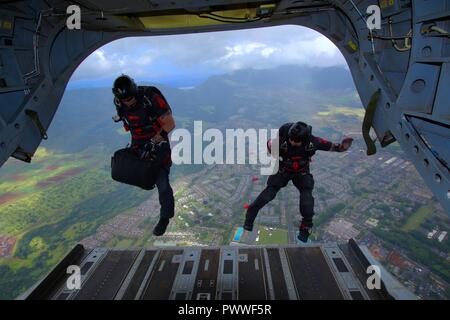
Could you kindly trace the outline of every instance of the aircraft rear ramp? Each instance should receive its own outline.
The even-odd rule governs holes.
[[[20,299],[91,300],[369,300],[414,299],[413,295],[403,287],[385,271],[381,270],[381,288],[369,290],[367,286],[367,267],[375,262],[364,248],[358,246],[355,241],[351,240],[346,244],[323,244],[268,246],[181,247],[131,249],[127,250],[99,248],[90,250],[78,245],[40,282],[23,295]],[[69,265],[79,265],[81,284],[79,289],[69,289],[67,285],[72,275],[66,272]]]

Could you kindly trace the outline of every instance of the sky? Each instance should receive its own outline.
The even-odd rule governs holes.
[[[317,32],[307,28],[298,26],[280,26],[274,27],[232,31],[203,33],[180,35],[124,38],[110,43],[96,50],[79,66],[70,79],[69,88],[100,86],[110,86],[116,77],[123,73],[129,75],[139,83],[144,81],[178,87],[190,87],[198,85],[212,75],[231,73],[237,70],[249,68],[262,69],[272,68],[282,65],[295,65],[320,67],[337,66],[347,66],[343,56],[332,42]]]

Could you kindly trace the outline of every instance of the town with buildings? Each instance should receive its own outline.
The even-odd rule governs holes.
[[[351,150],[344,153],[318,152],[310,165],[315,182],[315,224],[311,238],[313,242],[346,242],[352,238],[369,249],[376,260],[421,299],[449,299],[449,269],[450,255],[448,233],[450,222],[448,216],[435,199],[417,172],[413,164],[403,157],[400,150],[388,148],[379,150],[376,155],[367,158],[361,136],[354,133],[355,143]],[[242,226],[246,208],[265,187],[268,176],[261,176],[258,165],[235,165],[218,164],[205,166],[198,172],[185,175],[175,181],[176,214],[164,236],[156,238],[151,235],[151,231],[159,216],[159,205],[156,192],[151,193],[150,198],[133,211],[121,214],[99,228],[96,233],[84,239],[82,243],[89,247],[110,246],[136,247],[141,246],[198,246],[249,245],[298,243],[296,237],[300,220],[299,207],[299,192],[291,183],[280,191],[275,199],[260,211],[252,233],[243,232]]]

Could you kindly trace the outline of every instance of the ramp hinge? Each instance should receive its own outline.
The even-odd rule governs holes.
[[[367,154],[368,156],[372,155],[376,153],[376,146],[374,142],[370,136],[370,129],[372,126],[373,120],[380,95],[381,95],[381,91],[379,88],[372,96],[366,110],[362,126],[362,132],[367,148]]]
[[[31,118],[38,128],[42,139],[45,140],[49,139],[48,138],[46,131],[46,130],[43,126],[40,120],[37,112],[33,110],[27,109],[25,110],[25,114]]]

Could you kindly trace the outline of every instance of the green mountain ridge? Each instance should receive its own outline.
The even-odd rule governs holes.
[[[237,115],[242,119],[250,119],[264,123],[270,118],[274,126],[299,117],[304,117],[316,111],[327,110],[328,105],[346,105],[346,107],[361,108],[350,74],[345,68],[332,67],[323,69],[292,66],[284,66],[269,70],[242,70],[231,74],[211,77],[199,86],[189,90],[178,89],[156,84],[141,83],[147,85],[156,85],[164,94],[172,108],[180,128],[191,128],[194,120],[202,120],[206,122],[219,124]],[[120,128],[120,123],[114,123],[111,118],[115,113],[111,88],[85,88],[69,90],[65,93],[55,117],[48,130],[49,140],[43,142],[42,146],[67,152],[77,152],[85,149],[90,145],[101,144],[112,150],[129,143],[128,136],[111,134]]]

